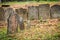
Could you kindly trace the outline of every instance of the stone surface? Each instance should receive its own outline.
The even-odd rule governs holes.
[[[50,5],[48,4],[43,4],[39,5],[39,19],[42,19],[40,18],[45,19],[49,19],[50,17]]]
[[[24,28],[24,22],[22,17],[20,17],[17,13],[16,15],[17,21],[19,25],[20,30],[24,30],[25,26]]]
[[[8,22],[7,31],[8,34],[12,34],[17,33],[18,30],[17,25],[17,21],[16,16],[14,10],[9,11],[9,14],[10,12],[7,22]]]
[[[60,18],[60,5],[53,5],[51,8],[51,18]]]
[[[28,19],[35,20],[33,19],[38,19],[38,6],[31,6],[29,7],[28,8]]]
[[[14,12],[13,11],[12,12],[13,8],[7,7],[3,7],[4,9],[4,14],[6,23],[7,21],[7,20],[10,14]]]
[[[27,9],[19,8],[21,9],[16,9],[16,11],[19,15],[19,16],[23,17],[24,20],[27,20]]]

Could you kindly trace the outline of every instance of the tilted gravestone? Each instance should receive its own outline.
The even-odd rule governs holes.
[[[15,13],[13,9],[9,11],[9,16],[7,20],[8,24],[7,31],[8,34],[13,34],[17,32],[18,31],[17,24],[18,24],[17,21]]]
[[[52,19],[53,18],[60,18],[60,5],[53,5],[50,10],[52,10],[50,12],[52,13],[50,14]]]
[[[50,17],[50,5],[48,4],[40,4],[39,7],[39,20],[41,18],[45,20],[45,19],[49,19]]]
[[[37,19],[38,19],[38,6],[31,6],[29,7],[28,8],[28,19],[32,20]]]
[[[27,20],[27,9],[19,8],[21,9],[16,9],[16,12],[25,20]]]
[[[4,15],[4,10],[1,6],[0,9],[0,21],[4,21],[5,16]]]
[[[24,30],[24,25],[23,18],[18,15],[14,10],[11,10],[11,13],[9,10],[9,14],[10,13],[7,21],[8,21],[7,33],[10,34],[8,33],[13,34],[18,32],[18,25],[16,24],[19,24],[20,28],[20,30]]]

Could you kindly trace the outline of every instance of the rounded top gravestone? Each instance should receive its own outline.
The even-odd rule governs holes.
[[[51,8],[51,18],[60,18],[60,5],[53,5]]]

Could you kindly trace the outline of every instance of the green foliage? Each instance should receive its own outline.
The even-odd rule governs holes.
[[[8,2],[12,1],[10,2],[15,1],[19,1],[17,2],[22,1],[38,1],[36,2],[43,1],[60,1],[60,0],[2,0],[2,2]]]

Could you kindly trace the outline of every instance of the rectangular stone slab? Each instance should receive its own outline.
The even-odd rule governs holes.
[[[28,19],[31,20],[38,19],[38,6],[32,6],[28,7]]]
[[[52,11],[50,11],[51,13],[51,18],[55,19],[56,18],[60,18],[60,5],[53,5],[50,10]]]
[[[40,18],[45,19],[49,19],[50,17],[50,5],[48,4],[42,4],[40,5],[39,6],[39,20]]]
[[[27,9],[19,8],[20,9],[16,9],[17,15],[18,13],[20,17],[21,17],[25,20],[27,20],[28,15],[27,17],[28,14],[27,13]]]

